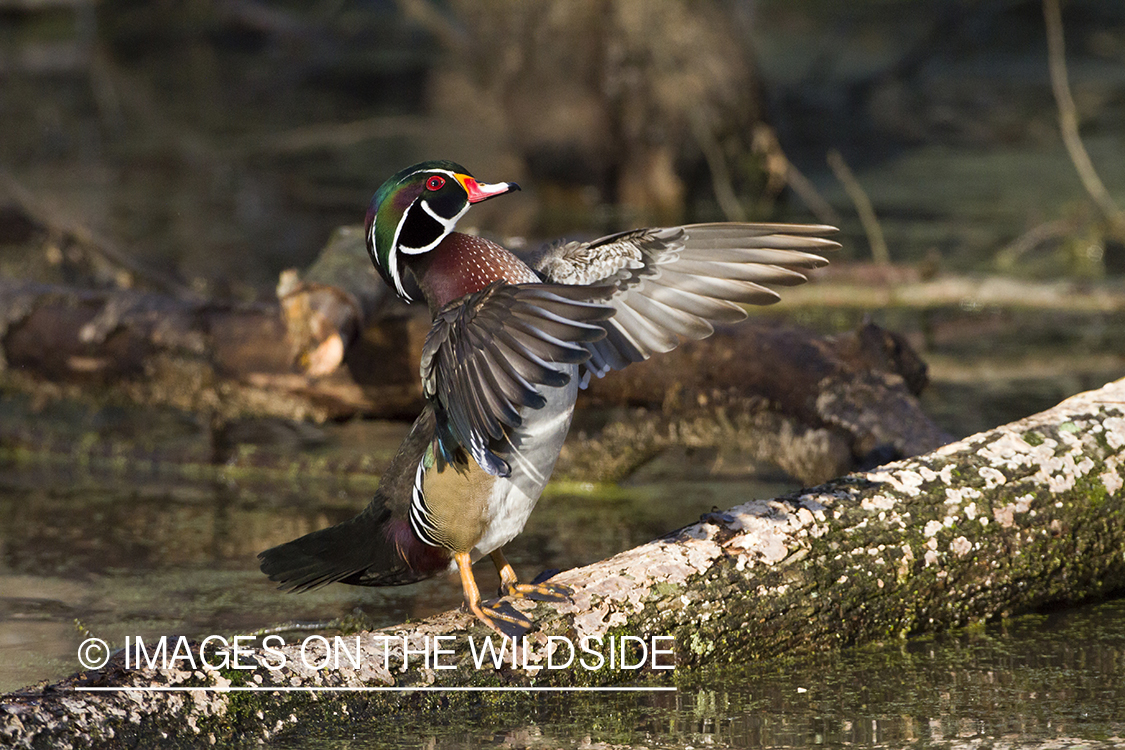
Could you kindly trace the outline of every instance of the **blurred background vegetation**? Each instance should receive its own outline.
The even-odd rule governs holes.
[[[869,200],[890,259],[930,275],[943,271],[1008,273],[1041,279],[1125,274],[1125,244],[1086,192],[1060,136],[1059,112],[1052,94],[1042,0],[713,0],[571,0],[560,2],[449,0],[0,0],[0,274],[97,285],[134,283],[127,269],[84,256],[72,230],[210,296],[251,299],[269,296],[282,268],[307,266],[336,225],[359,223],[374,189],[394,170],[424,158],[454,158],[483,180],[519,180],[523,195],[478,207],[470,217],[485,231],[533,242],[568,234],[591,234],[649,223],[735,219],[840,222],[847,259],[872,258],[855,202]],[[1125,206],[1125,5],[1118,0],[1073,0],[1063,5],[1069,79],[1083,142],[1110,195]]]

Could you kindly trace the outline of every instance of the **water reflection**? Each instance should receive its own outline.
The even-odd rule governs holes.
[[[1125,600],[1117,600],[1059,614],[1025,616],[977,630],[931,639],[892,643],[798,659],[784,658],[710,672],[681,685],[677,694],[537,699],[528,695],[475,708],[471,715],[425,714],[351,725],[346,732],[303,734],[280,743],[280,747],[539,748],[616,748],[713,747],[717,748],[852,747],[1038,748],[1121,746],[1125,732]]]

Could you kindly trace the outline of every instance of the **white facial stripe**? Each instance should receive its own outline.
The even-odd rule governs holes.
[[[453,218],[445,219],[435,214],[423,198],[420,202],[422,209],[443,227],[443,231],[435,240],[423,247],[415,248],[401,246],[402,253],[410,255],[417,255],[426,253],[437,247],[452,231],[459,220],[468,210],[471,204],[466,203],[464,207]],[[406,218],[406,213],[396,231],[396,248],[398,234]]]
[[[422,198],[420,204],[423,210],[428,214],[436,221],[444,226],[448,226],[449,223],[456,221],[456,217],[451,220],[446,220],[445,218],[438,215],[431,208],[428,201]]]
[[[456,179],[455,173],[451,171],[442,169],[428,169],[420,171],[438,173],[447,175],[452,178]],[[404,181],[414,174],[418,174],[415,172],[405,178],[404,177]]]
[[[396,227],[388,257],[389,272],[399,295],[408,302],[413,302],[412,298],[405,290],[398,267],[399,236],[406,218],[407,211],[403,213],[403,218]],[[435,215],[423,199],[422,203],[423,209],[443,226],[444,231],[435,241],[422,248],[413,248],[401,247],[404,254],[416,255],[431,251],[451,232],[455,224],[467,211],[471,204],[466,203],[465,207],[452,219],[445,220]],[[443,174],[456,181],[456,175],[452,171],[441,169],[434,169],[425,171]],[[375,223],[372,227],[372,246],[375,247]],[[408,179],[413,175],[408,175],[404,180]]]
[[[410,302],[414,301],[404,288],[398,269],[398,260],[397,256],[398,240],[398,236],[402,226],[401,220],[396,229],[388,256],[389,271],[397,292],[405,301]],[[373,222],[372,229],[372,246],[375,246],[375,225]]]

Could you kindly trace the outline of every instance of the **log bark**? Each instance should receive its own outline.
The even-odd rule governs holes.
[[[170,406],[224,420],[260,416],[319,421],[368,413],[397,417],[417,412],[421,399],[416,365],[428,324],[412,317],[394,313],[371,328],[365,324],[378,315],[379,303],[341,281],[337,287],[316,280],[322,273],[320,263],[309,272],[310,280],[283,289],[282,303],[236,304],[186,299],[127,289],[96,290],[0,279],[0,386],[45,397]],[[339,366],[354,338],[360,341],[346,367]],[[366,258],[365,276],[373,276]]]
[[[667,685],[676,671],[653,668],[652,645],[673,653],[657,655],[656,664],[686,671],[712,664],[807,652],[954,628],[996,617],[1103,596],[1125,586],[1125,379],[1066,400],[1051,410],[946,446],[933,452],[772,500],[754,500],[596,564],[560,574],[555,580],[575,588],[572,605],[517,604],[532,611],[539,625],[519,650],[516,665],[476,667],[471,652],[488,634],[472,617],[457,610],[394,628],[347,636],[361,643],[361,664],[315,668],[327,653],[324,642],[312,642],[303,659],[296,639],[272,653],[251,647],[241,661],[250,669],[189,669],[183,660],[170,667],[127,669],[121,652],[105,668],[79,673],[57,684],[6,695],[0,702],[0,738],[15,747],[100,747],[163,742],[171,735],[185,742],[249,743],[278,736],[304,721],[342,725],[357,718],[408,710],[425,712],[474,698],[464,693],[442,693],[439,700],[409,692],[272,692],[270,688],[490,687]],[[606,658],[600,644],[625,642],[628,665],[640,660],[639,643],[649,646],[648,658],[640,668],[547,668],[566,645],[584,639]],[[82,692],[85,688],[210,687],[205,692]],[[446,650],[432,663],[436,636],[451,636],[439,646]],[[404,665],[404,643],[415,653]]]
[[[632,404],[645,407],[567,445],[557,470],[559,476],[583,480],[620,481],[659,452],[675,445],[717,449],[735,447],[754,460],[775,465],[803,484],[813,485],[852,470],[931,451],[954,439],[929,420],[916,399],[928,383],[927,367],[902,336],[869,323],[842,335],[818,336],[797,326],[764,318],[720,329],[707,340],[691,343],[591,384],[579,404],[593,407]]]

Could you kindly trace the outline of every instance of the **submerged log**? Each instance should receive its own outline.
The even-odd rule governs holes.
[[[646,406],[567,446],[560,460],[559,475],[614,481],[622,479],[655,454],[675,444],[695,448],[736,448],[756,460],[775,465],[805,485],[815,484],[847,472],[934,450],[953,439],[924,414],[916,398],[928,383],[926,366],[902,336],[869,323],[841,335],[819,336],[795,325],[759,319],[724,328],[703,342],[694,342],[591,384],[582,404],[605,407],[621,404],[642,404]]]
[[[458,692],[425,701],[408,692],[291,692],[303,688],[606,686],[668,684],[675,670],[693,670],[718,662],[739,662],[935,632],[1047,606],[1079,602],[1125,588],[1125,385],[1125,379],[1069,399],[1045,412],[966,439],[927,454],[772,500],[754,500],[596,564],[560,574],[554,580],[574,587],[573,604],[518,603],[538,620],[538,630],[521,643],[514,663],[476,662],[488,633],[470,614],[450,611],[413,624],[322,640],[274,637],[273,650],[245,646],[237,666],[213,667],[181,661],[135,668],[136,653],[117,653],[105,668],[81,672],[55,685],[8,694],[0,702],[0,738],[15,747],[146,745],[172,735],[223,744],[271,739],[306,721],[343,726],[359,717],[391,716],[400,711],[435,712],[475,697]],[[203,692],[111,692],[117,688],[188,688],[212,688]],[[358,656],[358,667],[343,655],[338,664],[328,651],[341,643]],[[571,646],[587,645],[586,663],[568,660]],[[221,664],[221,654],[210,652],[211,664]]]

